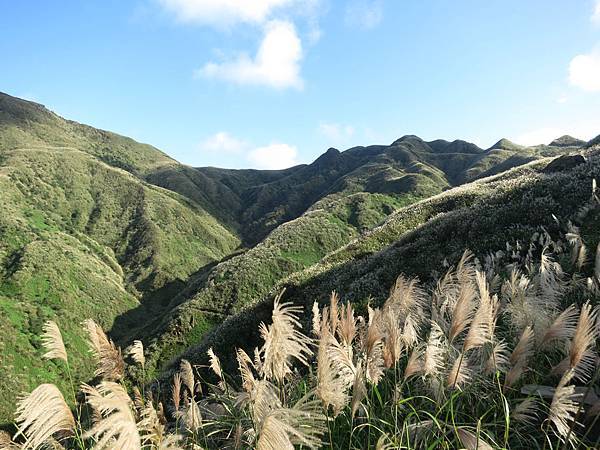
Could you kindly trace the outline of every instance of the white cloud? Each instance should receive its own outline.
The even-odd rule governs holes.
[[[199,146],[200,149],[205,151],[222,153],[237,154],[242,152],[248,148],[248,144],[244,141],[237,139],[226,132],[219,132],[203,140]]]
[[[162,5],[168,10],[174,13],[179,20],[185,22],[193,22],[208,25],[229,26],[239,23],[259,23],[263,22],[269,18],[273,11],[290,5],[296,2],[296,0],[159,0]]]
[[[297,157],[297,151],[296,147],[280,143],[274,143],[267,146],[257,148],[251,151],[248,155],[248,159],[256,169],[267,169],[271,170],[287,168],[298,164]]]
[[[277,88],[283,88],[292,87],[302,89],[303,81],[300,75],[300,62],[302,58],[302,44],[292,23],[284,21],[272,21],[265,26],[265,34],[255,58],[251,58],[246,54],[242,54],[235,59],[220,63],[210,62],[196,72],[196,76],[221,79],[239,84],[245,84],[264,85]]]
[[[569,68],[569,81],[572,85],[589,92],[600,92],[600,47],[596,47],[593,51],[588,54],[579,55],[571,60]]]
[[[383,18],[383,5],[381,0],[353,0],[347,5],[345,13],[345,24],[352,27],[357,27],[365,29],[371,29],[380,24]]]
[[[600,0],[596,0],[594,10],[592,17],[592,21],[597,24],[600,24]]]
[[[586,141],[591,139],[600,134],[600,119],[595,121],[578,122],[569,127],[544,127],[527,131],[510,139],[516,143],[521,145],[530,146],[542,144],[548,144],[555,139],[564,135],[569,135]]]
[[[343,125],[335,123],[324,123],[324,122],[319,125],[319,133],[326,137],[329,142],[333,144],[345,144],[348,140],[354,136],[355,130],[352,126],[348,125]]]

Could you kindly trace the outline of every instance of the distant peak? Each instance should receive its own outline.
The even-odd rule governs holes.
[[[564,135],[552,141],[549,145],[557,147],[579,147],[585,145],[587,142],[576,138],[569,135]]]
[[[496,149],[513,150],[522,148],[522,146],[515,143],[505,138],[502,138],[491,147],[488,149],[491,150]]]
[[[411,140],[416,140],[420,142],[422,142],[422,139],[419,137],[415,135],[405,135],[395,141],[391,144],[392,146],[397,145],[402,142],[408,141]]]
[[[455,153],[478,154],[484,151],[476,145],[472,143],[459,139],[449,142],[443,139],[436,139],[438,140],[427,142],[427,143],[432,150],[437,153]]]
[[[323,167],[332,165],[336,163],[340,157],[341,153],[337,148],[330,147],[327,151],[318,157],[313,163],[313,165]]]

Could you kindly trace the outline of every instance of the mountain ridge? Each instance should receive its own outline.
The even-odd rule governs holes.
[[[403,210],[463,185],[538,159],[582,150],[578,147],[550,146],[482,149],[465,141],[425,140],[408,134],[389,145],[356,146],[343,151],[330,148],[312,163],[274,171],[196,168],[181,164],[156,148],[113,133],[61,118],[41,105],[0,93],[0,204],[0,332],[11,337],[0,344],[2,374],[0,417],[6,417],[17,392],[50,378],[62,386],[65,371],[56,365],[47,370],[39,361],[39,335],[44,319],[57,319],[79,362],[74,368],[78,380],[91,376],[91,364],[78,323],[81,313],[98,321],[122,347],[141,338],[148,347],[148,375],[158,374],[185,350],[204,341],[226,318],[237,318],[239,313],[262,303],[280,283],[342,259],[354,241],[367,245],[352,251],[352,259],[371,252],[376,238],[367,238]],[[379,242],[391,242],[419,224],[419,218],[413,218]]]

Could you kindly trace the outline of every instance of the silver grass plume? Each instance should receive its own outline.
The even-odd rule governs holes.
[[[303,364],[308,366],[308,359],[313,353],[310,347],[313,341],[298,330],[301,326],[297,314],[302,313],[302,308],[288,303],[280,303],[282,292],[274,301],[272,316],[272,324],[268,326],[261,322],[260,332],[264,342],[261,351],[263,358],[263,374],[268,379],[275,380],[281,383],[292,371],[293,358]]]
[[[180,368],[179,372],[181,376],[183,383],[188,390],[192,398],[195,392],[195,381],[194,372],[191,363],[185,359],[182,359],[180,363]]]
[[[598,308],[592,308],[591,303],[587,302],[582,306],[577,326],[571,343],[571,347],[569,352],[570,358],[570,365],[574,372],[574,378],[584,381],[588,379],[594,370],[597,356],[595,351],[596,341],[598,334]]]
[[[428,377],[437,377],[442,371],[444,366],[446,350],[445,336],[438,324],[432,321],[430,333],[424,353],[423,362],[423,374]]]
[[[335,336],[338,330],[339,321],[340,317],[339,304],[339,298],[338,294],[334,291],[332,291],[330,296],[329,311],[329,321],[332,334]]]
[[[402,332],[395,321],[389,317],[384,318],[384,337],[383,356],[385,367],[389,368],[395,365],[401,357],[403,350],[404,342],[402,338]]]
[[[453,389],[456,387],[460,388],[470,380],[472,376],[472,370],[468,366],[468,361],[463,354],[459,353],[454,362],[448,374],[446,382],[447,387]]]
[[[144,346],[141,340],[135,340],[131,346],[127,349],[127,353],[133,360],[136,363],[143,367],[145,366]]]
[[[508,369],[509,364],[510,354],[507,343],[501,340],[496,342],[491,346],[488,357],[484,364],[483,371],[486,374],[492,374],[497,371],[504,372]]]
[[[408,359],[406,367],[403,375],[403,379],[406,380],[413,376],[421,373],[423,369],[423,363],[422,359],[423,347],[421,346],[416,346],[411,353]]]
[[[554,305],[557,305],[562,291],[562,286],[563,272],[559,263],[554,261],[551,257],[546,254],[547,248],[546,246],[542,251],[539,271],[540,277],[540,287],[545,301]]]
[[[178,445],[181,439],[181,436],[167,433],[164,425],[161,421],[158,413],[151,402],[147,402],[146,406],[142,409],[137,426],[141,436],[141,441],[144,446],[151,446],[152,449],[161,450],[179,450],[183,448]]]
[[[100,416],[100,420],[96,421],[91,429],[84,434],[84,438],[93,438],[97,441],[94,446],[94,450],[108,449],[113,450],[141,450],[140,437],[134,415],[131,408],[131,400],[124,388],[119,384],[113,382],[105,381],[100,383],[96,388],[86,384],[82,385],[82,391],[86,396],[86,401]]]
[[[208,349],[207,354],[209,357],[210,365],[211,369],[220,380],[220,384],[222,388],[225,382],[221,364],[220,360],[214,352],[212,347]]]
[[[463,345],[463,351],[466,352],[471,349],[480,347],[492,340],[494,331],[496,315],[498,308],[497,296],[491,297],[488,288],[487,282],[485,276],[482,272],[477,272],[476,277],[480,295],[480,302],[469,328],[468,332]]]
[[[251,408],[252,420],[257,430],[261,428],[264,421],[268,415],[272,410],[281,408],[282,405],[277,392],[277,388],[272,383],[264,379],[260,379],[254,385],[252,391],[249,392],[249,397]]]
[[[598,310],[593,308],[589,302],[586,302],[581,309],[576,329],[570,344],[569,353],[566,359],[553,369],[553,372],[561,375],[567,370],[572,370],[574,378],[583,381],[587,380],[594,371],[596,360],[596,353],[594,350],[598,333],[597,321],[598,319]]]
[[[533,397],[528,397],[515,406],[512,411],[511,416],[512,420],[517,422],[526,424],[530,424],[534,423],[537,419],[537,415],[539,411],[539,403],[537,398]]]
[[[43,446],[52,436],[59,434],[68,436],[72,434],[76,426],[72,413],[59,389],[54,384],[42,384],[27,395],[22,397],[18,400],[15,419],[18,425],[18,431],[14,439],[22,435],[26,438],[22,448],[29,448],[36,449]]]
[[[117,349],[112,341],[108,339],[102,328],[91,319],[84,320],[84,325],[88,332],[90,348],[92,353],[96,359],[97,367],[95,375],[100,377],[104,380],[111,381],[118,381],[122,379],[124,375],[124,364],[120,349]]]
[[[342,309],[340,316],[339,324],[338,329],[338,335],[342,343],[348,350],[350,353],[352,350],[352,344],[356,336],[357,330],[357,322],[354,314],[354,310],[352,304],[348,303]]]
[[[383,433],[379,438],[376,444],[375,449],[376,450],[393,450],[397,447],[391,442],[390,441],[390,437],[385,433]]]
[[[493,447],[475,434],[462,427],[457,427],[456,430],[458,436],[462,444],[466,450],[493,450]]]
[[[313,449],[321,448],[322,443],[321,438],[326,429],[326,418],[320,411],[319,402],[312,399],[313,392],[309,392],[291,408],[281,407],[273,409],[266,415],[260,426],[256,450],[282,450],[286,449],[293,450],[295,445]]]
[[[563,441],[570,435],[569,443],[574,443],[575,439],[574,434],[570,433],[571,427],[577,413],[582,394],[577,394],[575,390],[575,386],[568,384],[573,377],[574,373],[569,370],[561,379],[554,393],[549,410],[548,420],[554,425],[557,436]]]
[[[203,420],[199,405],[198,404],[193,397],[192,397],[184,408],[180,415],[184,425],[190,433],[195,433],[202,428]]]
[[[256,384],[256,379],[252,370],[253,365],[252,360],[243,349],[237,349],[236,356],[238,364],[239,370],[240,375],[242,380],[242,386],[245,391],[249,393],[253,390]]]
[[[600,281],[600,243],[599,243],[596,249],[594,267],[594,272],[595,278],[599,283]]]
[[[410,313],[405,319],[401,337],[404,345],[407,348],[411,348],[415,346],[419,339],[418,333],[418,326]]]
[[[0,449],[3,450],[18,450],[22,447],[17,444],[13,442],[11,435],[7,432],[2,430],[0,430]]]
[[[550,343],[555,343],[555,341],[564,342],[571,338],[574,334],[577,326],[579,311],[575,305],[571,305],[559,314],[545,332],[541,342],[541,347],[548,347]]]
[[[133,403],[137,411],[138,410],[139,411],[143,409],[145,404],[146,403],[138,386],[134,386],[132,389],[133,399]]]
[[[475,304],[474,301],[476,297],[476,290],[471,280],[463,279],[459,287],[458,297],[454,305],[451,316],[450,328],[448,334],[449,341],[453,342],[455,338],[467,328],[473,317]]]
[[[318,337],[320,336],[321,315],[320,311],[319,304],[316,300],[313,304],[312,311],[312,330],[314,335]]]
[[[347,354],[340,350],[341,346],[336,346],[337,342],[331,332],[329,325],[329,319],[327,315],[323,315],[317,357],[317,383],[316,394],[321,400],[325,408],[332,406],[335,415],[339,414],[343,408],[347,405],[349,400],[347,392],[352,383],[354,374],[348,364]]]
[[[454,309],[458,297],[459,289],[455,273],[451,268],[437,283],[431,299],[431,319],[432,319],[441,324],[442,328],[447,331],[450,329],[450,325],[446,319],[448,312]]]
[[[369,322],[366,333],[365,343],[366,365],[366,376],[368,381],[374,384],[378,384],[384,372],[383,343],[383,335],[381,329],[381,325],[382,315],[380,310],[373,310],[369,308]]]
[[[388,298],[385,303],[383,308],[386,313],[391,314],[401,324],[403,323],[408,314],[412,314],[416,317],[421,317],[426,306],[426,296],[424,291],[419,287],[417,279],[408,279],[401,274],[396,280],[390,291]]]
[[[57,324],[53,321],[49,320],[43,326],[43,333],[41,337],[42,345],[47,352],[42,357],[45,359],[57,359],[65,361],[63,362],[68,362],[67,354],[60,330]]]
[[[534,333],[531,326],[527,326],[521,336],[509,359],[511,367],[506,376],[505,381],[505,386],[509,387],[519,380],[522,375],[527,369],[527,363],[533,351],[534,339]]]
[[[585,264],[587,256],[587,249],[581,237],[577,228],[570,224],[570,232],[565,235],[566,239],[572,247],[571,256],[571,261],[579,270]]]
[[[351,411],[352,417],[354,417],[363,401],[367,396],[366,379],[363,366],[363,360],[359,360],[356,366],[352,388]]]
[[[180,372],[176,372],[173,377],[172,392],[172,401],[175,412],[179,411],[180,406],[181,396],[182,378]]]

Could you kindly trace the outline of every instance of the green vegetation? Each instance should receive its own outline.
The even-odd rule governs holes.
[[[84,322],[99,379],[94,386],[82,384],[74,415],[65,399],[75,391],[44,383],[17,402],[16,437],[0,434],[6,447],[26,440],[34,447],[50,442],[56,448],[93,449],[110,440],[115,448],[140,449],[250,448],[263,449],[459,448],[476,449],[511,448],[597,448],[600,436],[594,427],[600,417],[600,403],[594,392],[600,380],[599,348],[600,340],[600,261],[587,262],[587,240],[573,223],[585,224],[600,214],[600,200],[592,193],[555,237],[541,228],[527,240],[506,242],[506,251],[492,252],[482,261],[466,250],[457,263],[435,278],[428,289],[415,280],[399,275],[381,307],[367,306],[366,315],[358,315],[354,304],[342,302],[334,291],[325,307],[314,301],[310,314],[300,306],[282,300],[281,294],[274,299],[268,319],[260,324],[260,338],[253,352],[238,348],[229,353],[208,348],[206,365],[193,366],[183,358],[169,377],[149,391],[144,387],[146,354],[140,340],[125,351],[132,363],[126,370],[121,353],[93,321]],[[40,333],[45,359],[52,359],[69,373],[68,356],[59,327],[46,321]],[[227,371],[222,360],[235,360],[236,371]],[[127,389],[125,379],[142,384]]]
[[[158,377],[185,353],[190,360],[201,362],[209,345],[229,350],[258,341],[257,323],[270,317],[274,295],[287,285],[286,298],[302,306],[315,299],[323,300],[336,288],[362,312],[369,297],[380,305],[399,272],[419,276],[428,286],[446,260],[455,262],[468,246],[482,259],[488,251],[502,249],[507,240],[525,239],[545,225],[553,212],[563,223],[584,199],[596,170],[594,149],[586,151],[591,163],[551,174],[541,173],[548,160],[504,172],[531,161],[579,150],[583,143],[564,136],[549,146],[526,148],[503,141],[487,151],[463,141],[426,141],[408,135],[389,145],[357,147],[341,152],[332,148],[311,164],[278,171],[236,170],[185,167],[152,147],[115,134],[65,120],[39,105],[0,93],[0,331],[5,337],[0,344],[0,418],[7,419],[18,393],[46,380],[68,389],[64,366],[40,361],[40,332],[46,320],[55,320],[63,332],[72,361],[74,382],[91,380],[93,366],[79,322],[86,317],[94,319],[123,347],[140,338],[147,348],[145,377]],[[597,239],[598,232],[590,224],[581,228],[583,239]],[[460,187],[455,187],[494,174],[500,175]],[[224,358],[223,364],[230,370],[237,364]]]
[[[65,121],[37,105],[0,95],[0,211],[0,331],[4,337],[0,345],[0,418],[8,418],[18,393],[48,379],[64,386],[64,371],[59,366],[43,364],[39,359],[39,333],[45,320],[57,320],[70,343],[74,357],[73,374],[79,380],[91,379],[90,360],[79,324],[82,316],[95,318],[103,327],[125,330],[131,327],[130,311],[161,310],[161,289],[188,277],[202,267],[222,258],[235,249],[239,241],[212,217],[180,195],[149,185],[133,175],[109,165],[93,155],[101,144],[113,150],[124,161],[128,158],[132,172],[143,172],[165,156],[159,152],[130,140]],[[64,147],[56,148],[60,145],[79,145],[84,151]]]

